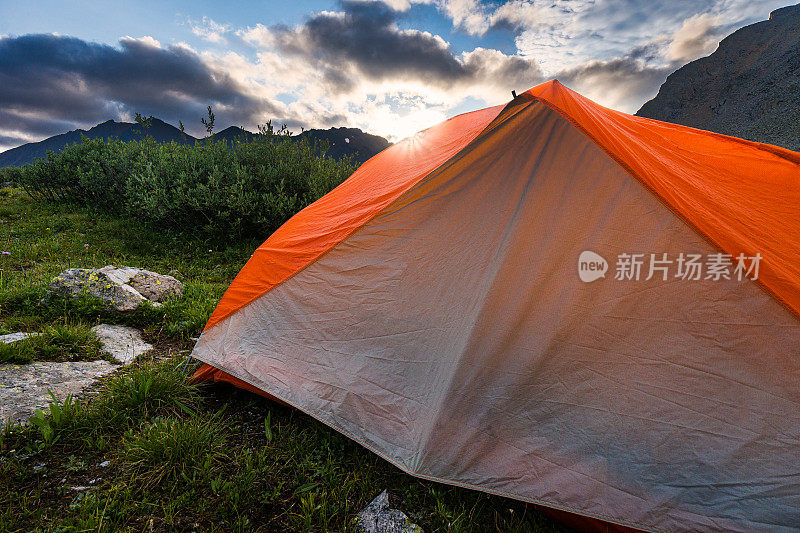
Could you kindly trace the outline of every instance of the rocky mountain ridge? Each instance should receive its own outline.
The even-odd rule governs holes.
[[[636,115],[703,129],[800,151],[800,4],[773,11],[768,19],[739,29],[721,41],[717,50],[710,55],[691,62],[671,74],[653,99],[645,103]]]

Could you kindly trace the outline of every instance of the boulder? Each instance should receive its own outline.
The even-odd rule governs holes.
[[[365,533],[423,533],[421,527],[411,522],[404,513],[396,509],[392,509],[389,504],[388,494],[385,489],[381,494],[374,499],[368,506],[357,515],[356,530]]]
[[[144,270],[140,270],[127,283],[148,300],[160,303],[172,297],[179,297],[182,295],[183,287],[182,283],[172,276],[159,274]]]
[[[69,297],[77,297],[84,293],[98,298],[117,311],[130,311],[136,309],[145,301],[149,301],[158,306],[168,298],[183,296],[183,284],[173,277],[137,268],[108,265],[100,269],[92,269],[76,268],[65,270],[53,279],[49,287],[54,293]]]

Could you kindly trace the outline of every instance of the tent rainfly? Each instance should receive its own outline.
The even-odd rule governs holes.
[[[605,109],[553,80],[522,93],[509,103],[457,116],[392,146],[363,164],[347,181],[288,221],[257,249],[220,301],[191,355],[205,363],[194,378],[229,382],[294,406],[344,434],[412,475],[530,502],[592,524],[648,531],[797,531],[800,520],[800,153]]]

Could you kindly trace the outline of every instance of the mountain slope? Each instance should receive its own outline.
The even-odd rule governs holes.
[[[316,129],[307,130],[289,138],[298,139],[307,138],[311,141],[326,141],[329,146],[326,155],[337,159],[346,155],[352,155],[355,161],[362,163],[392,144],[382,137],[366,133],[356,128],[339,127],[324,130]],[[248,140],[257,135],[238,127],[232,126],[215,134],[215,139],[223,139],[231,142],[243,138]]]
[[[726,37],[713,54],[690,63],[671,73],[655,97],[643,105],[637,115],[785,147],[794,150],[800,150],[800,4],[773,11],[768,20],[746,26]]]
[[[337,127],[324,130],[314,129],[304,131],[295,137],[300,138],[307,138],[311,141],[327,141],[329,145],[327,155],[337,159],[345,155],[353,154],[356,161],[362,163],[392,144],[382,137],[366,133],[356,128]]]
[[[710,55],[692,62],[672,73],[661,87],[656,97],[644,104],[636,115],[684,125],[780,146],[800,151],[800,4],[779,9],[771,13],[769,19],[740,29],[722,40],[717,50]]]
[[[82,136],[92,139],[101,138],[105,139],[116,138],[125,141],[141,139],[144,131],[143,127],[137,123],[116,122],[111,119],[87,130],[78,129],[51,137],[38,142],[28,143],[5,151],[0,154],[0,167],[22,165],[46,156],[48,151],[60,152],[67,145],[80,142]],[[197,139],[187,134],[183,136],[179,129],[153,117],[150,127],[146,130],[149,135],[159,142],[193,142]]]
[[[141,125],[133,123],[117,122],[110,120],[86,130],[78,129],[37,142],[25,144],[0,153],[0,168],[7,166],[20,166],[46,156],[48,151],[60,152],[67,145],[81,141],[82,136],[92,139],[99,138],[107,139],[116,138],[125,141],[141,139],[143,135],[143,129]],[[385,138],[365,133],[355,128],[331,128],[326,130],[310,129],[290,138],[300,138],[307,137],[312,140],[326,140],[331,145],[326,155],[336,158],[351,154],[356,162],[362,163],[391,144]],[[159,142],[195,143],[197,139],[154,117],[146,133]],[[215,134],[215,138],[231,141],[242,138],[251,139],[256,135],[239,127],[231,126]]]

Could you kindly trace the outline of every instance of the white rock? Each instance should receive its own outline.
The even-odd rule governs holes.
[[[5,335],[0,335],[0,343],[4,343],[8,344],[22,340],[33,336],[38,335],[38,333],[34,333],[16,332],[18,333],[13,333]]]
[[[51,281],[50,290],[58,294],[74,298],[86,293],[105,302],[109,307],[121,311],[130,311],[139,307],[143,302],[148,301],[157,306],[170,298],[181,297],[183,293],[183,284],[173,277],[133,267],[117,267],[112,264],[99,269],[74,268],[63,271]]]
[[[100,324],[90,329],[92,330],[101,342],[104,351],[123,364],[129,364],[138,356],[147,352],[153,348],[152,344],[147,343],[142,339],[140,331],[131,327],[119,325]]]
[[[61,401],[68,395],[78,396],[87,387],[99,378],[112,372],[118,367],[106,361],[93,361],[89,362],[36,362],[24,365],[6,364],[0,365],[0,425],[7,421],[25,423],[37,408],[46,410],[52,400],[49,390]]]
[[[423,533],[421,527],[415,524],[411,523],[407,516],[399,510],[390,508],[388,498],[388,494],[385,489],[381,494],[374,499],[368,506],[357,515],[357,519],[356,530],[365,533]]]

